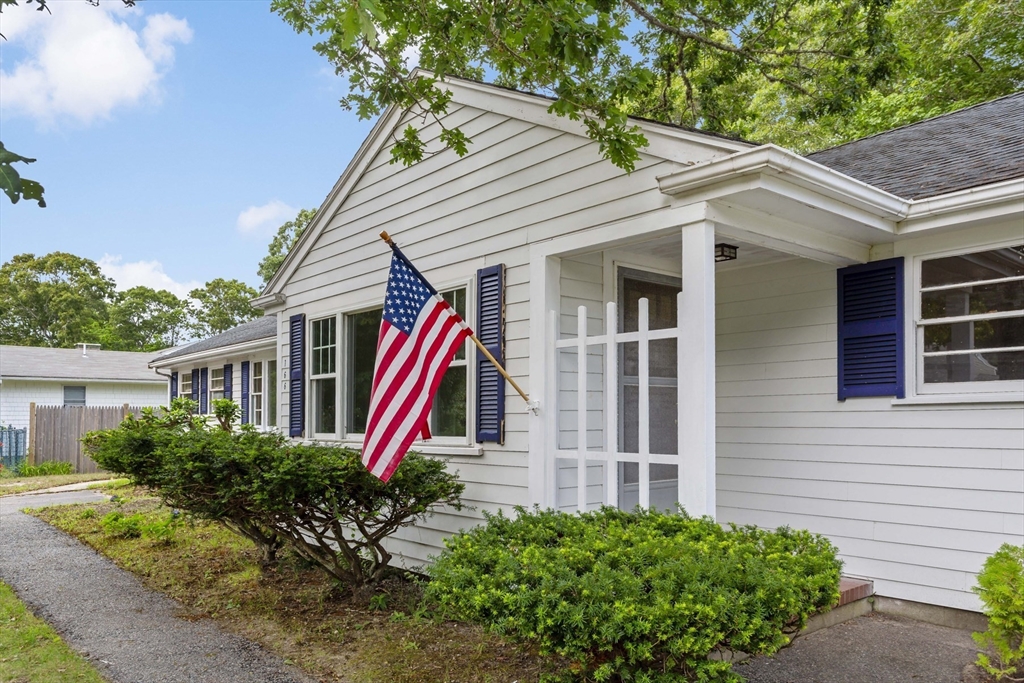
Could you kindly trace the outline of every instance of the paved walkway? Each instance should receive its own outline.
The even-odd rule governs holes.
[[[18,511],[23,508],[78,502],[102,501],[104,497],[92,490],[0,498],[0,579],[10,585],[35,614],[52,625],[73,649],[86,655],[112,683],[308,683],[309,679],[249,641],[222,631],[211,620],[189,621],[175,617],[180,608],[176,602],[142,586],[138,579],[71,537],[41,521]]]
[[[968,631],[943,627],[881,613],[869,614],[801,637],[773,658],[760,657],[734,668],[751,683],[958,683],[979,680],[964,669],[974,662],[977,650]]]

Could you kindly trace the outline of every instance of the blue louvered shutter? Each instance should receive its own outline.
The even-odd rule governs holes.
[[[289,326],[289,435],[293,437],[302,437],[304,433],[304,390],[305,346],[304,342],[305,332],[305,314],[297,314],[290,317]]]
[[[224,392],[224,398],[229,400],[233,399],[233,364],[225,364],[223,368]]]
[[[842,401],[849,397],[880,396],[904,397],[904,259],[900,257],[838,269],[838,399]]]
[[[200,393],[200,373],[199,369],[193,369],[191,372],[192,376],[191,393],[191,400],[198,404]]]
[[[243,361],[240,368],[241,376],[241,394],[240,398],[241,416],[241,424],[245,424],[249,423],[249,393],[250,371],[250,361]]]
[[[199,382],[199,414],[208,414],[208,368],[205,367],[200,369]]]
[[[172,401],[177,398],[178,394],[178,372],[172,372],[170,379],[170,397]]]
[[[476,329],[477,337],[503,367],[505,362],[504,334],[505,322],[504,297],[504,282],[505,268],[503,263],[477,271],[477,318]],[[476,442],[492,442],[503,443],[505,415],[505,380],[484,354],[477,349],[476,395],[477,421]]]

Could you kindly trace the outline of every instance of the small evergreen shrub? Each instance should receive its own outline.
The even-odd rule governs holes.
[[[538,644],[543,654],[557,654],[571,663],[564,680],[645,683],[720,682],[741,680],[727,660],[709,658],[733,649],[753,654],[772,654],[788,642],[787,635],[801,628],[811,614],[837,603],[841,564],[831,543],[819,535],[782,528],[774,531],[732,526],[728,531],[710,519],[650,511],[627,512],[606,508],[581,515],[519,509],[517,519],[488,514],[486,524],[446,540],[446,549],[428,571],[431,577],[426,596],[452,616],[480,623],[498,633]]]
[[[36,465],[30,465],[26,463],[21,464],[18,468],[18,476],[25,477],[29,477],[74,474],[74,466],[69,462],[45,461]]]
[[[978,578],[978,584],[974,589],[983,602],[983,610],[988,618],[988,631],[972,634],[976,643],[987,651],[978,653],[977,665],[999,680],[1024,681],[1024,547],[1004,543],[998,551],[987,559]]]

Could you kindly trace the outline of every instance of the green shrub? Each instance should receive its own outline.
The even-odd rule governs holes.
[[[18,475],[22,477],[29,477],[74,474],[74,466],[69,462],[45,461],[36,465],[30,465],[26,463],[21,464],[18,469]]]
[[[684,681],[737,681],[729,661],[715,661],[708,656],[727,649],[756,654],[772,654],[789,641],[787,635],[803,627],[809,615],[837,603],[841,564],[831,543],[819,535],[782,528],[772,531],[732,526],[728,531],[710,519],[648,511],[623,512],[611,507],[582,515],[519,508],[517,519],[488,514],[486,524],[446,540],[446,549],[428,571],[432,579],[427,588],[427,597],[453,616],[481,623],[498,633],[538,644],[543,654],[556,654],[571,661],[566,680],[677,683]]]
[[[136,514],[129,516],[125,516],[121,511],[114,511],[105,515],[100,522],[101,526],[107,534],[120,538],[138,538],[142,535],[142,531],[145,520],[141,514]]]
[[[167,517],[144,524],[141,529],[142,535],[160,543],[169,544],[173,541],[177,529],[180,525],[180,515],[172,512]]]
[[[990,651],[978,653],[977,664],[998,680],[1024,680],[1015,676],[1021,673],[1024,662],[1024,546],[1004,544],[997,552],[987,559],[978,578],[978,584],[974,589],[984,604],[983,610],[988,618],[988,631],[972,634],[978,646]]]
[[[180,509],[200,518],[215,521],[252,540],[260,548],[264,564],[272,563],[282,542],[335,578],[356,588],[383,579],[393,558],[383,544],[396,530],[428,515],[441,504],[461,508],[459,499],[464,487],[442,461],[409,454],[386,485],[366,470],[356,451],[329,446],[292,444],[279,434],[258,432],[245,427],[238,431],[228,431],[235,412],[218,403],[218,426],[192,414],[191,402],[176,402],[168,412],[146,411],[140,419],[128,417],[117,430],[92,433],[85,438],[87,453],[105,469],[130,477],[134,483],[154,489],[169,507]]]

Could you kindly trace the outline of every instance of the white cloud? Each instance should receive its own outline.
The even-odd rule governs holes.
[[[295,218],[299,210],[276,199],[260,206],[251,206],[241,212],[238,216],[236,226],[240,233],[248,235],[270,235],[280,225]]]
[[[117,107],[134,105],[146,101],[160,101],[160,81],[173,64],[176,44],[189,42],[193,34],[186,20],[164,13],[147,16],[140,31],[132,27],[143,22],[141,10],[124,8],[120,3],[104,2],[97,7],[85,2],[50,2],[51,14],[35,11],[33,6],[8,7],[0,16],[0,32],[6,36],[11,47],[23,49],[26,55],[9,69],[0,69],[0,100],[5,114],[26,116],[46,125],[68,117],[86,124],[109,115]]]
[[[104,275],[113,279],[116,284],[116,289],[123,291],[136,286],[145,286],[157,290],[167,290],[181,298],[186,298],[191,290],[202,287],[203,283],[194,280],[182,283],[177,282],[164,272],[162,264],[158,261],[141,261],[122,263],[122,257],[105,254],[98,262],[98,266]]]

